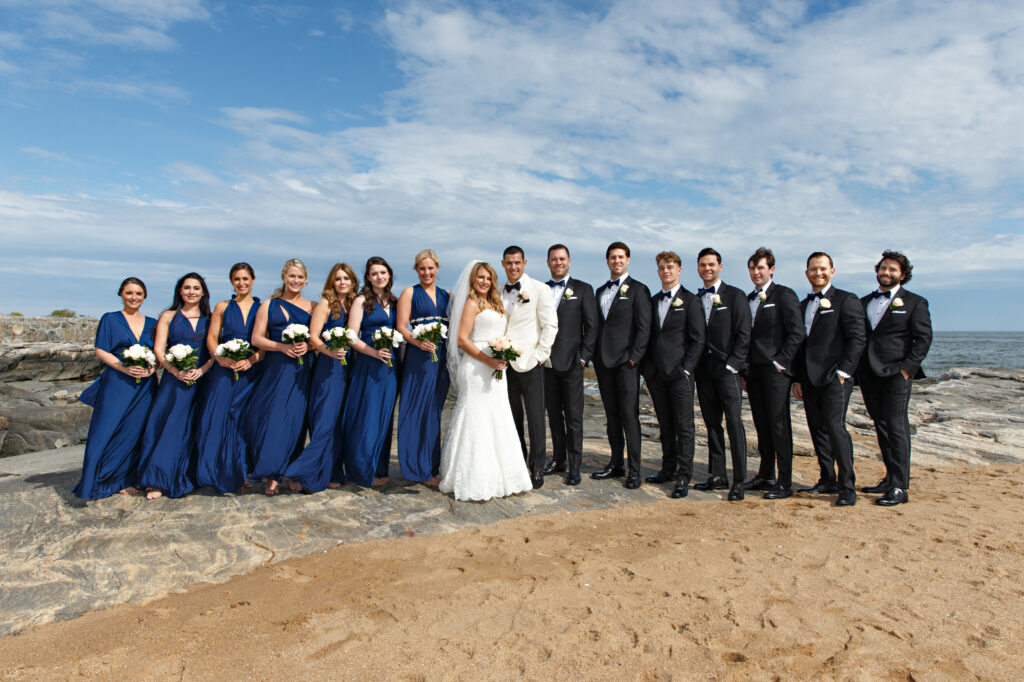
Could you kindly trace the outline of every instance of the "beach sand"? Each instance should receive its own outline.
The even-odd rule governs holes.
[[[671,500],[635,507],[522,517],[436,537],[409,537],[340,546],[323,554],[273,564],[220,584],[199,586],[144,605],[124,605],[0,638],[0,679],[261,679],[276,677],[391,679],[767,679],[1017,679],[1024,668],[1024,574],[1024,471],[1020,467],[955,465],[914,469],[909,504],[888,510],[869,503],[877,496],[861,495],[854,509],[835,508],[833,496],[801,496],[770,503],[754,492],[743,502]],[[874,483],[883,473],[879,462],[858,460],[859,482]],[[817,478],[814,459],[799,456],[795,466],[806,481]]]

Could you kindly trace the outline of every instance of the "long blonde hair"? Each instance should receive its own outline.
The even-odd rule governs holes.
[[[477,303],[480,311],[484,310],[488,304],[494,309],[501,314],[505,314],[504,306],[497,286],[498,277],[494,268],[489,264],[481,261],[473,271],[469,284],[469,298]],[[475,290],[474,283],[480,268],[485,268],[491,276],[491,285],[486,297],[486,299],[482,299]]]
[[[358,281],[356,273],[347,263],[336,263],[330,271],[323,288],[321,295],[328,303],[331,310],[336,318],[340,317],[342,309],[349,311],[351,306],[358,294]],[[350,280],[350,287],[344,301],[339,299],[334,286],[334,280],[339,270],[343,270]]]
[[[282,285],[275,290],[271,296],[271,298],[281,298],[284,293],[284,288],[283,284],[285,275],[290,268],[294,267],[300,270],[308,282],[308,271],[304,263],[298,259],[289,259],[283,266],[281,272]]]

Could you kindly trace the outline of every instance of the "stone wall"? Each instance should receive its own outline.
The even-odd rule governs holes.
[[[94,343],[98,319],[90,317],[60,318],[56,317],[28,317],[0,315],[0,345],[22,342],[48,342],[52,343],[59,342],[90,345]]]

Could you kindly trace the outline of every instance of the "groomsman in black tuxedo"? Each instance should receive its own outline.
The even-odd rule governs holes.
[[[790,408],[790,392],[793,358],[805,335],[798,298],[793,289],[774,283],[775,257],[771,250],[761,246],[749,257],[747,267],[754,289],[747,296],[752,323],[751,339],[745,376],[746,388],[757,437],[760,466],[756,476],[744,484],[745,490],[766,490],[765,499],[783,499],[792,495],[792,469],[793,447]],[[774,477],[777,462],[778,478]]]
[[[925,378],[921,365],[931,345],[932,331],[929,309],[927,300],[903,287],[911,278],[913,267],[902,252],[886,250],[875,268],[879,288],[861,299],[866,315],[867,344],[857,375],[865,405],[874,423],[886,473],[880,484],[861,488],[866,493],[885,493],[874,503],[884,506],[894,506],[908,501],[911,449],[908,410],[913,378]]]
[[[741,417],[742,395],[740,372],[745,369],[750,339],[751,321],[746,296],[740,289],[723,283],[720,277],[723,266],[720,254],[712,248],[703,248],[698,255],[697,269],[704,286],[698,289],[697,297],[701,304],[706,329],[704,350],[696,368],[697,395],[708,436],[710,477],[693,487],[700,490],[724,489],[729,487],[725,459],[725,432],[722,426],[723,414],[728,433],[733,469],[733,484],[728,495],[728,501],[744,500],[744,479],[746,475],[746,437]]]
[[[555,244],[549,248],[547,262],[551,276],[548,285],[557,310],[558,329],[549,358],[544,364],[545,405],[547,409],[553,448],[553,459],[544,467],[543,474],[549,474],[567,471],[566,484],[579,485],[583,437],[583,397],[584,393],[583,370],[592,359],[597,339],[599,313],[593,289],[590,284],[568,276],[571,260],[569,250],[564,244]]]
[[[846,426],[846,413],[853,386],[852,378],[865,345],[865,317],[863,307],[855,294],[832,287],[831,280],[835,272],[831,256],[822,252],[815,252],[808,256],[806,274],[813,290],[800,305],[807,337],[799,350],[794,364],[798,381],[793,387],[795,398],[803,400],[808,425],[820,468],[820,478],[814,486],[796,490],[801,493],[838,493],[837,506],[853,506],[856,502],[852,440]]]
[[[628,476],[624,486],[633,489],[640,487],[641,438],[639,420],[639,364],[644,357],[649,338],[651,323],[650,295],[647,286],[629,277],[627,270],[630,259],[630,248],[622,242],[614,242],[606,249],[606,260],[611,278],[595,292],[600,310],[598,336],[594,359],[600,394],[605,410],[611,457],[608,466],[590,474],[594,480],[625,476],[624,449],[628,454]]]
[[[651,313],[652,319],[650,341],[641,368],[659,422],[662,462],[659,472],[646,478],[649,483],[676,482],[671,495],[674,499],[686,497],[691,476],[695,445],[694,413],[693,406],[694,382],[693,375],[704,346],[705,327],[700,302],[680,284],[681,258],[673,251],[664,251],[655,256],[662,290],[651,297]]]

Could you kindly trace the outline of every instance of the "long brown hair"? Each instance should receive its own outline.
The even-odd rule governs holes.
[[[469,298],[477,303],[480,311],[484,310],[488,304],[494,309],[501,314],[505,314],[505,310],[497,284],[498,278],[496,271],[491,265],[485,262],[480,262],[473,271],[469,285]],[[491,285],[485,300],[477,294],[474,285],[475,280],[478,273],[481,268],[486,269],[490,275],[491,279]]]
[[[390,306],[394,304],[397,300],[391,291],[394,281],[393,271],[391,267],[383,257],[372,257],[367,260],[364,273],[364,285],[360,293],[364,298],[364,314],[370,314],[377,303]],[[380,297],[376,295],[369,277],[370,268],[375,265],[380,265],[386,268],[388,275],[388,282],[383,292]]]
[[[299,269],[303,273],[308,283],[308,271],[304,263],[298,259],[290,259],[282,266],[281,275],[282,285],[275,290],[271,296],[271,298],[281,298],[284,293],[284,278],[288,270],[292,267]]]
[[[340,317],[343,308],[348,313],[357,295],[358,278],[353,269],[346,263],[336,263],[330,270],[321,293],[322,297],[327,301],[332,312],[336,318]],[[344,301],[339,299],[334,286],[334,280],[339,270],[344,271],[350,280],[350,286]]]

